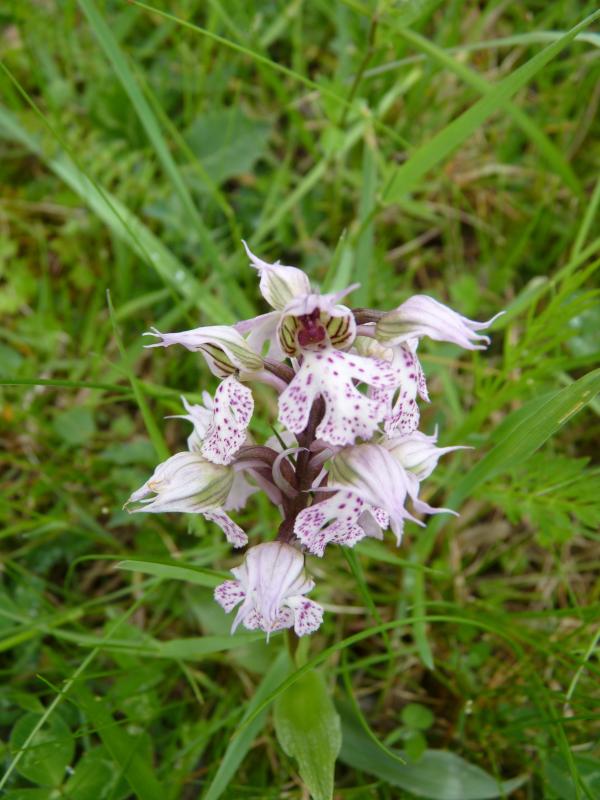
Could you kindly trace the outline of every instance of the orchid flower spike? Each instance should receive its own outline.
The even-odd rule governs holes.
[[[247,545],[248,537],[228,513],[245,507],[248,497],[262,489],[283,517],[275,541],[252,544],[241,564],[232,570],[234,578],[215,588],[215,599],[228,613],[237,607],[232,632],[240,625],[267,633],[291,627],[299,637],[316,631],[322,622],[323,607],[305,597],[315,585],[305,572],[304,551],[322,558],[330,545],[353,546],[366,537],[381,539],[389,527],[400,545],[406,521],[424,525],[415,515],[446,513],[448,509],[432,507],[422,499],[422,485],[434,473],[440,457],[462,447],[437,447],[437,431],[431,436],[419,430],[422,403],[430,402],[425,375],[417,353],[421,337],[455,343],[468,350],[484,349],[491,340],[483,333],[499,315],[485,322],[472,321],[428,296],[415,295],[393,310],[353,309],[343,299],[356,287],[352,286],[334,294],[320,293],[301,269],[260,259],[243,242],[251,266],[258,274],[260,291],[270,310],[230,326],[214,325],[176,333],[149,332],[158,340],[149,347],[168,347],[176,343],[202,355],[219,382],[213,397],[204,391],[202,404],[184,403],[183,418],[193,425],[186,452],[179,452],[157,466],[152,476],[129,499],[134,511],[198,513],[220,526],[233,547]],[[276,392],[279,427],[263,445],[250,438],[249,427],[255,404],[250,383],[262,381]],[[257,430],[271,427],[258,421]]]
[[[232,626],[232,634],[241,622],[249,630],[263,629],[268,635],[272,632],[293,626],[298,637],[318,630],[322,620],[323,608],[304,596],[314,588],[314,582],[306,576],[304,569],[304,557],[299,550],[289,544],[278,542],[266,542],[250,548],[243,563],[231,571],[236,579],[224,582],[215,589],[214,597],[227,613],[241,603]]]

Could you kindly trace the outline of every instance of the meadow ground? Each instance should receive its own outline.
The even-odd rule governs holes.
[[[424,530],[409,523],[403,544],[367,544],[308,560],[318,586],[315,596],[328,610],[323,628],[302,646],[301,658],[318,667],[343,718],[344,743],[336,766],[335,799],[424,797],[447,800],[506,796],[521,775],[514,799],[591,800],[600,796],[598,657],[600,474],[597,462],[600,310],[594,276],[600,263],[598,155],[599,39],[593,1],[380,2],[232,2],[184,0],[158,4],[47,0],[3,3],[0,34],[0,286],[1,575],[0,598],[0,786],[8,800],[84,799],[307,798],[295,761],[282,752],[265,702],[287,675],[284,637],[255,641],[228,637],[230,620],[212,600],[212,588],[238,560],[216,527],[181,515],[129,516],[121,507],[158,461],[184,444],[188,426],[164,416],[180,413],[179,394],[194,400],[217,383],[196,353],[143,349],[142,331],[225,323],[266,311],[239,240],[245,238],[261,257],[303,267],[315,283],[330,290],[358,280],[355,305],[392,309],[414,292],[425,292],[478,320],[508,309],[493,327],[490,351],[466,354],[451,345],[425,343],[423,357],[433,403],[423,410],[423,429],[439,426],[441,443],[473,446],[446,458],[429,482],[427,501],[460,510],[460,517],[437,516]],[[263,497],[237,517],[253,541],[273,537],[279,516]],[[276,414],[276,397],[261,391],[253,431],[263,438]],[[401,765],[390,748],[404,748],[407,764]],[[172,562],[199,568],[177,572]]]

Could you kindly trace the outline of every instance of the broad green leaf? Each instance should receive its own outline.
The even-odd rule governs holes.
[[[73,758],[75,747],[74,739],[69,728],[59,715],[53,714],[38,731],[23,753],[17,767],[18,772],[32,782],[44,786],[59,787],[66,775],[65,770]],[[32,713],[20,718],[13,728],[10,739],[11,754],[15,756],[21,749],[40,720],[40,715]]]
[[[203,800],[216,800],[222,795],[251,746],[256,737],[262,729],[266,719],[267,707],[237,736],[230,741],[217,770],[206,792],[203,796]],[[289,658],[286,651],[281,651],[277,657],[252,696],[246,707],[242,722],[246,720],[255,709],[276,686],[284,679],[290,668]]]
[[[330,800],[333,796],[335,763],[341,744],[340,719],[336,711],[321,673],[314,670],[305,674],[277,698],[274,708],[274,722],[278,740],[284,751],[298,762],[299,772],[314,800]]]
[[[494,113],[508,100],[522,88],[572,41],[578,34],[600,16],[599,10],[587,17],[565,34],[499,82],[478,101],[416,150],[403,165],[393,169],[390,180],[383,196],[384,203],[394,203],[417,188],[425,174],[442,161],[468,138]]]
[[[100,702],[82,682],[73,690],[73,694],[92,727],[96,730],[115,764],[122,773],[138,800],[163,800],[167,796],[165,790],[157,780],[148,754],[149,736],[143,729],[131,732],[116,722],[106,702]]]
[[[96,747],[83,755],[77,764],[65,787],[65,796],[71,800],[107,800],[113,796],[116,776],[113,761],[104,747]]]
[[[54,430],[63,441],[71,446],[75,446],[84,444],[94,436],[96,429],[93,413],[88,407],[82,406],[77,406],[59,413],[54,417],[53,424]]]
[[[573,765],[576,769],[577,774],[586,790],[586,794],[584,796],[579,786],[575,786],[572,773],[564,757],[556,754],[548,758],[544,765],[546,781],[552,793],[550,797],[557,800],[579,800],[583,797],[590,798],[600,797],[600,760],[596,758],[582,754],[572,754]]]
[[[180,564],[174,561],[164,560],[146,560],[128,559],[118,563],[116,567],[121,569],[139,572],[162,578],[184,581],[207,587],[214,588],[228,578],[227,573],[222,573],[217,571],[191,565]]]
[[[192,123],[185,136],[187,142],[207,173],[214,183],[219,184],[233,177],[252,170],[257,161],[266,154],[270,126],[264,121],[251,119],[242,113],[238,107],[224,109],[216,109],[200,116]]]
[[[450,752],[441,750],[426,750],[417,763],[409,763],[406,752],[396,751],[397,755],[408,762],[403,764],[387,755],[368,738],[355,718],[346,710],[341,708],[342,729],[343,737],[340,760],[357,770],[363,771],[414,795],[435,800],[490,800],[494,798],[505,797],[521,785],[526,778],[521,778],[500,782],[477,766]]]

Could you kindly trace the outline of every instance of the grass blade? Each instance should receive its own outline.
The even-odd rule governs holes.
[[[98,10],[93,0],[79,0],[79,4],[86,16],[94,33],[111,64],[123,88],[127,94],[152,144],[157,155],[179,198],[191,224],[196,227],[206,251],[206,257],[218,266],[222,266],[220,256],[211,235],[197,209],[166,142],[157,119],[143,93],[137,83],[127,60],[110,28]]]
[[[447,501],[449,508],[458,509],[466,498],[487,480],[516,464],[521,464],[538,449],[569,420],[589,403],[600,390],[600,369],[589,373],[564,389],[554,394],[541,405],[538,397],[529,403],[529,412],[518,408],[502,423],[505,430],[504,438],[469,471],[450,494]],[[426,609],[425,583],[423,573],[415,571],[413,579],[413,589],[414,615],[419,619],[414,621],[414,632],[421,659],[428,668],[433,669],[433,658],[427,637],[425,624],[422,620]],[[440,516],[431,521],[415,543],[414,556],[419,563],[425,563],[431,552],[438,532],[445,522]]]
[[[205,587],[214,588],[229,577],[228,573],[222,573],[193,565],[186,565],[167,560],[128,559],[117,563],[116,568],[152,575],[159,578],[184,581]]]
[[[124,204],[108,191],[100,187],[86,175],[70,156],[64,155],[52,156],[44,152],[37,141],[8,110],[0,107],[0,136],[17,142],[35,154],[76,193],[113,232],[116,236],[130,246],[141,259],[154,268],[164,281],[184,297],[193,298],[196,305],[201,307],[207,319],[215,323],[232,321],[232,314],[219,300],[207,294],[200,283],[185,266]]]
[[[359,220],[361,224],[360,232],[355,250],[355,263],[354,276],[360,286],[355,295],[357,305],[368,307],[371,302],[371,282],[376,279],[377,266],[373,263],[374,251],[374,232],[373,213],[375,209],[377,185],[377,166],[375,148],[375,138],[372,130],[366,127],[363,149],[362,177],[359,207]]]
[[[583,30],[600,17],[600,10],[587,17],[556,41],[551,44],[497,84],[482,98],[428,141],[417,149],[403,165],[394,169],[383,195],[383,201],[387,204],[395,202],[416,189],[428,171],[439,163],[457,148],[499,108],[523,87],[554,58]]]
[[[532,120],[527,114],[508,100],[500,100],[500,106],[505,113],[509,115],[538,148],[552,169],[562,178],[564,182],[575,194],[582,196],[583,192],[581,184],[569,163],[559,149]],[[451,70],[468,85],[485,96],[494,90],[494,86],[474,71],[462,63],[454,59],[432,41],[411,30],[395,26],[398,33],[409,42],[436,61],[443,67]]]

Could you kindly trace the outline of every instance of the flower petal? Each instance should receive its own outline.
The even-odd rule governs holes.
[[[429,400],[423,371],[416,354],[407,343],[392,348],[392,364],[397,369],[399,378],[397,387],[393,389],[377,390],[371,390],[370,396],[384,404],[387,409],[384,422],[384,429],[387,435],[392,435],[396,433],[407,434],[417,429],[419,422],[420,414],[416,399],[417,393],[425,400]]]
[[[278,360],[283,360],[285,356],[280,346],[277,334],[277,330],[281,316],[280,311],[273,311],[235,324],[234,327],[242,334],[249,334],[246,340],[248,344],[256,353],[262,354],[265,342],[269,343],[266,356]]]
[[[200,513],[206,510],[221,507],[225,501],[232,486],[234,475],[232,468],[214,464],[204,458],[199,453],[183,452],[174,455],[158,466],[149,480],[139,489],[132,494],[128,502],[140,502],[144,504],[132,511],[152,513],[169,512]],[[152,493],[155,497],[149,498]]]
[[[270,634],[279,630],[292,627],[294,624],[294,613],[288,608],[282,608],[279,614],[269,622],[262,614],[252,607],[241,619],[236,618],[234,622],[236,628],[240,621],[241,621],[247,630],[262,630],[266,632],[268,642]]]
[[[248,538],[246,534],[239,525],[238,525],[230,518],[226,512],[221,509],[215,509],[202,512],[204,517],[208,520],[216,523],[223,531],[228,541],[236,548],[245,546],[248,542]]]
[[[327,544],[334,543],[352,547],[367,534],[359,523],[360,516],[370,507],[361,498],[347,491],[337,491],[332,496],[317,502],[301,511],[296,518],[294,526],[294,533],[313,555],[322,557]]]
[[[214,598],[222,607],[226,613],[230,613],[234,607],[244,600],[246,594],[242,587],[240,582],[235,580],[228,580],[216,587],[214,591]]]
[[[340,349],[347,349],[354,342],[356,335],[356,323],[352,312],[348,307],[335,303],[342,293],[328,294],[311,293],[295,298],[282,310],[277,331],[280,347],[287,356],[297,356],[308,350],[324,350],[331,346]],[[344,291],[352,291],[353,286]]]
[[[260,277],[260,290],[263,297],[274,309],[281,310],[293,298],[310,292],[310,283],[306,274],[298,268],[281,265],[277,262],[273,264],[261,260],[252,253],[244,240],[242,242],[252,266],[258,270]]]
[[[382,444],[401,465],[406,470],[415,475],[418,481],[422,481],[430,476],[437,465],[440,457],[445,454],[453,451],[467,448],[463,446],[455,446],[440,448],[436,446],[437,434],[429,436],[419,431],[413,431],[409,435],[399,436],[392,436],[384,440]]]
[[[289,599],[288,604],[293,611],[294,619],[294,629],[297,636],[301,636],[313,633],[319,628],[322,623],[323,617],[323,608],[318,604],[304,597]]]
[[[293,625],[296,618],[296,608],[304,599],[303,595],[313,589],[314,583],[304,572],[304,556],[296,547],[280,542],[274,541],[260,544],[249,549],[243,562],[232,571],[245,595],[234,621],[232,631],[242,622],[246,628],[253,630],[260,628],[268,633]],[[307,629],[314,625],[315,615],[314,609],[307,607],[303,624]]]
[[[385,314],[376,325],[376,337],[382,341],[399,344],[413,338],[427,336],[435,340],[452,342],[466,349],[485,349],[490,342],[489,337],[476,332],[488,328],[503,312],[484,322],[470,320],[430,297],[423,295],[415,295],[393,310]]]
[[[233,376],[229,376],[219,386],[215,394],[213,406],[213,416],[201,449],[202,455],[209,460],[217,464],[229,464],[234,458],[236,453],[243,444],[246,438],[246,432],[253,412],[254,404],[252,393],[250,389],[242,384]]]
[[[190,404],[183,395],[181,399],[185,409],[188,413],[184,415],[177,415],[178,418],[186,419],[193,424],[194,429],[187,440],[188,448],[191,452],[201,453],[202,444],[213,417],[212,403],[212,399],[208,393],[204,391],[203,396],[203,404]]]
[[[263,365],[262,358],[256,353],[252,349],[241,334],[233,327],[219,325],[215,326],[207,326],[176,333],[162,333],[155,329],[145,334],[157,337],[160,341],[146,347],[166,347],[176,344],[181,344],[189,350],[202,352],[212,373],[219,377],[226,377],[237,370],[256,371],[261,369]]]
[[[385,448],[377,444],[363,444],[341,450],[331,461],[329,476],[329,486],[356,494],[369,505],[382,510],[389,514],[390,525],[399,540],[401,536],[404,520],[409,519],[420,524],[407,510],[404,504],[409,491],[411,478],[402,467]]]
[[[398,382],[398,374],[388,362],[366,358],[331,348],[322,352],[304,352],[302,365],[289,385],[279,398],[279,421],[294,433],[301,433],[307,425],[312,403],[319,394],[325,400],[325,414],[316,431],[316,437],[332,445],[353,444],[357,437],[370,438],[375,431],[385,412],[385,408],[379,400],[368,397],[356,388],[355,381],[377,388],[392,388]]]
[[[358,522],[363,529],[367,537],[379,539],[383,539],[383,531],[389,527],[390,521],[389,514],[382,509],[368,505],[366,509],[360,516]]]
[[[224,510],[239,510],[244,508],[249,497],[257,492],[257,487],[248,482],[243,472],[235,472],[234,479],[226,501],[224,504]]]

